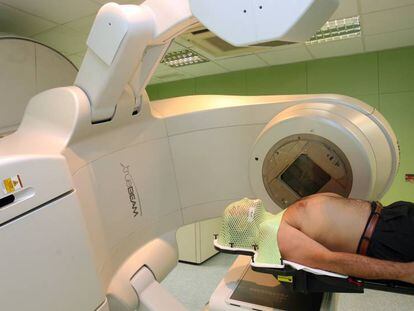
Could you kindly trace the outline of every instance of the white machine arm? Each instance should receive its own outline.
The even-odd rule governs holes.
[[[171,37],[194,22],[186,0],[170,1],[148,0],[142,6],[130,5],[121,5],[110,3],[102,7],[97,16],[87,42],[88,50],[76,80],[75,84],[84,90],[88,96],[92,107],[92,122],[98,122],[111,119],[115,111],[116,105],[125,87],[129,85],[133,90],[137,100],[150,78],[156,66],[168,47]]]
[[[340,0],[299,0],[295,1],[255,0],[147,0],[141,5],[120,5],[110,3],[102,7],[98,14],[87,42],[88,50],[75,82],[88,96],[92,109],[92,122],[96,123],[109,120],[113,117],[117,103],[125,87],[131,87],[135,96],[136,104],[140,106],[140,96],[172,40],[199,20],[219,36],[236,46],[244,46],[277,40],[296,42],[306,40],[316,32],[337,8]]]

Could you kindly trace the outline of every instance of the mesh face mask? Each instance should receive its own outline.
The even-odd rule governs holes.
[[[255,253],[255,264],[274,265],[281,265],[281,255],[277,243],[277,234],[284,211],[276,215],[270,213],[266,211],[261,200],[251,200],[246,198],[231,204],[225,209],[222,220],[221,230],[217,240],[218,246],[231,251],[231,249]]]

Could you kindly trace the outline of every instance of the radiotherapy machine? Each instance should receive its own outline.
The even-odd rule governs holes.
[[[99,11],[87,42],[88,49],[74,86],[49,90],[34,97],[29,103],[19,130],[0,140],[0,246],[2,252],[0,270],[0,298],[2,310],[184,310],[183,306],[159,284],[177,263],[176,230],[180,226],[220,215],[229,203],[244,197],[260,198],[271,212],[277,212],[302,197],[313,193],[329,191],[356,198],[371,200],[379,199],[391,185],[399,163],[397,140],[385,119],[373,108],[355,99],[337,95],[265,96],[260,97],[196,96],[164,100],[150,103],[144,89],[173,38],[199,21],[227,41],[238,46],[253,45],[276,40],[297,42],[306,40],[325,22],[338,6],[338,0],[273,1],[269,0],[148,0],[139,6],[107,4]]]

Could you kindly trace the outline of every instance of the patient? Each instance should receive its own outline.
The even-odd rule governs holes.
[[[377,279],[398,280],[414,284],[414,203],[398,202],[384,208],[378,203],[373,203],[357,200],[347,199],[335,194],[327,193],[310,196],[299,201],[290,206],[284,214],[279,229],[277,237],[279,249],[282,255],[283,259],[311,267],[366,279]]]

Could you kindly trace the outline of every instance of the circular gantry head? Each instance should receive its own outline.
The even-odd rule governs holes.
[[[316,193],[331,192],[339,194],[347,198],[352,190],[353,178],[351,166],[344,153],[332,142],[322,137],[311,134],[304,134],[302,135],[293,135],[285,138],[275,144],[268,152],[263,162],[262,175],[265,188],[269,196],[276,204],[282,208],[286,208],[293,203],[302,198]]]

